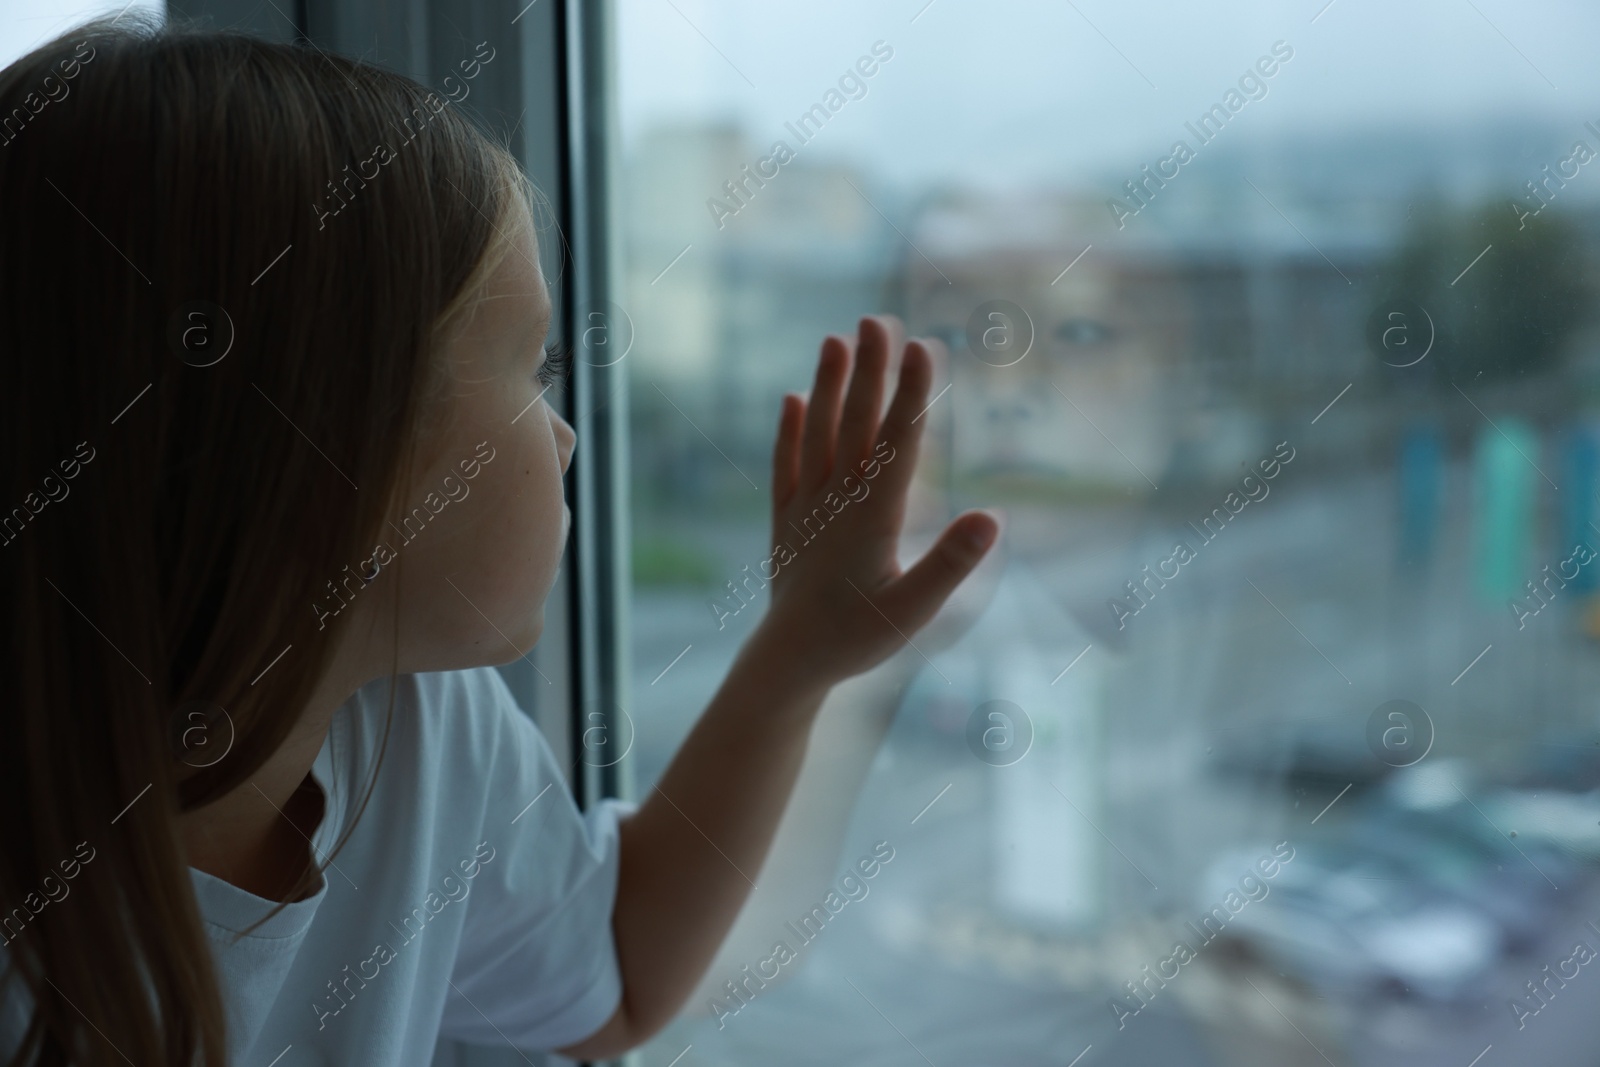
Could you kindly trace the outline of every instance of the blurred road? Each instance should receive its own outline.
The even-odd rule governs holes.
[[[1208,545],[1182,526],[1221,502],[1204,499],[1163,512],[1133,503],[1119,510],[1008,509],[1007,569],[994,601],[970,633],[917,677],[861,796],[843,855],[852,858],[886,837],[898,851],[863,901],[851,904],[806,950],[794,981],[759,996],[720,1031],[701,1005],[650,1046],[649,1064],[709,1065],[870,1064],[1002,1065],[1189,1064],[1427,1064],[1592,1064],[1600,1014],[1586,1010],[1600,983],[1588,970],[1519,1033],[1507,1002],[1545,965],[1566,958],[1586,916],[1600,921],[1600,901],[1582,878],[1555,896],[1540,944],[1498,962],[1475,1001],[1432,1005],[1406,992],[1348,1000],[1319,990],[1315,974],[1288,974],[1249,952],[1212,945],[1120,1032],[1108,998],[1169,949],[1172,935],[1204,909],[1201,885],[1218,857],[1288,839],[1306,857],[1330,847],[1386,768],[1366,746],[1367,717],[1384,701],[1404,698],[1425,708],[1436,734],[1425,764],[1450,769],[1467,792],[1591,767],[1600,660],[1575,623],[1576,594],[1518,628],[1508,607],[1474,600],[1465,470],[1449,470],[1441,539],[1425,572],[1396,569],[1396,484],[1389,474],[1313,480],[1311,468],[1287,472]],[[717,631],[706,593],[641,591],[633,605],[637,784],[649,786],[715,687],[757,611]],[[1013,766],[987,766],[963,739],[972,708],[1003,697],[1029,715],[1035,747]],[[1198,555],[1119,632],[1104,602],[1169,552],[1183,532]],[[761,555],[762,526],[687,531],[734,574]],[[1564,556],[1546,535],[1527,575]]]

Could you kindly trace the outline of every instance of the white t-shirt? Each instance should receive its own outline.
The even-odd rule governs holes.
[[[399,675],[393,725],[370,801],[314,895],[289,905],[239,941],[235,936],[274,904],[193,867],[190,872],[217,964],[229,1017],[229,1061],[242,1067],[309,1067],[322,1064],[427,1067],[439,1037],[529,1049],[561,1048],[595,1033],[620,1004],[622,986],[610,922],[618,875],[618,821],[636,806],[614,798],[580,814],[547,741],[519,707],[496,669]],[[312,844],[319,861],[327,856],[364,791],[382,734],[389,680],[386,676],[364,687],[338,709],[311,772],[327,798]],[[13,997],[0,1038],[0,1051],[14,1048],[25,999]]]

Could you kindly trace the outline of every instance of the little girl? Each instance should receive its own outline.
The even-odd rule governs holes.
[[[771,606],[670,767],[644,801],[575,808],[558,761],[492,667],[526,655],[538,638],[570,520],[561,489],[577,435],[545,399],[565,368],[543,345],[553,311],[538,264],[527,182],[513,158],[422,85],[352,60],[227,32],[165,27],[131,14],[79,28],[0,71],[0,249],[3,426],[4,743],[0,748],[5,844],[0,862],[0,1050],[11,1064],[427,1064],[439,1036],[605,1059],[642,1043],[668,1023],[705,969],[760,871],[824,696],[908,643],[991,546],[999,527],[982,511],[959,516],[918,563],[901,573],[895,551],[936,355],[885,317],[824,341],[810,397],[785,396],[774,446]],[[788,534],[820,513],[826,530],[800,544]]]

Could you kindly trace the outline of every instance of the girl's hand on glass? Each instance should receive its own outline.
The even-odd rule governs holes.
[[[900,322],[892,316],[863,317],[855,340],[831,334],[823,343],[809,400],[790,393],[784,399],[773,456],[773,553],[761,576],[771,582],[771,608],[760,629],[789,672],[798,669],[808,683],[827,685],[868,670],[911,641],[984,557],[1000,531],[995,517],[979,510],[964,512],[948,524],[923,556],[903,571],[896,557],[932,385],[936,340],[915,339],[903,345]],[[894,396],[882,417],[885,379],[899,365]]]

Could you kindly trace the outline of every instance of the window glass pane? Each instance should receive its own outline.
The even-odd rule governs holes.
[[[101,15],[120,13],[126,8],[136,8],[162,15],[167,11],[164,0],[112,0],[89,2],[83,0],[3,0],[0,4],[0,66],[6,65],[25,54],[38,45],[59,35],[72,26]]]
[[[1600,1027],[1586,983],[1600,990],[1600,731],[1597,727],[1600,427],[1592,264],[1600,239],[1600,71],[1584,50],[1600,33],[1600,8],[1552,0],[1532,13],[1506,0],[1411,4],[1019,0],[1006,4],[618,0],[624,279],[631,398],[635,759],[640,791],[656,779],[765,606],[757,573],[768,546],[769,455],[780,395],[807,390],[821,337],[883,310],[947,344],[907,523],[910,555],[968,506],[1005,512],[1002,546],[916,645],[838,696],[819,774],[781,872],[757,880],[776,903],[731,969],[742,996],[699,996],[645,1058],[706,1064],[1314,1064],[1589,1063]],[[859,892],[798,937],[801,917],[880,841],[894,852]],[[768,963],[781,940],[797,960]]]

